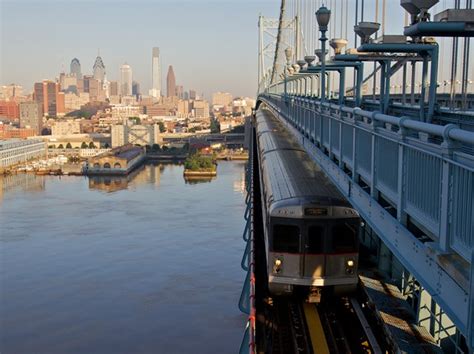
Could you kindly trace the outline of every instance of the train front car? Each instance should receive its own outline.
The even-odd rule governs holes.
[[[323,289],[341,294],[350,292],[356,288],[358,280],[357,272],[358,258],[358,229],[360,222],[359,216],[322,171],[301,148],[280,121],[268,110],[260,108],[256,118],[257,137],[262,191],[262,209],[265,220],[264,228],[267,260],[268,283],[270,292],[274,295],[287,295],[300,291],[306,294],[311,302],[319,301]]]

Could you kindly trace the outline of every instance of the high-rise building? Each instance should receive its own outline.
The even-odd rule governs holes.
[[[95,60],[95,62],[93,66],[93,75],[94,79],[99,81],[101,84],[104,80],[105,76],[105,66],[101,57],[98,55]]]
[[[19,104],[20,114],[20,128],[29,128],[34,129],[36,135],[40,135],[41,133],[43,123],[43,119],[42,104],[37,102],[23,102]]]
[[[52,81],[48,80],[44,80],[43,82],[34,84],[34,98],[35,102],[42,104],[43,114],[54,117],[59,113],[61,113],[60,110],[58,112],[58,96],[60,87],[59,83]]]
[[[90,101],[105,101],[105,92],[104,92],[102,83],[98,80],[94,79],[89,79],[89,93]]]
[[[126,63],[121,66],[120,71],[120,94],[123,96],[127,96],[132,95],[132,70],[130,66]]]
[[[161,95],[161,76],[160,55],[159,48],[157,47],[153,47],[152,50],[152,87],[149,93],[151,97],[159,98]]]
[[[109,92],[110,96],[118,96],[119,94],[118,86],[118,82],[116,81],[110,81]]]
[[[184,94],[184,90],[182,85],[177,85],[176,88],[176,95],[179,99],[183,99]]]
[[[140,94],[140,85],[137,81],[133,81],[132,84],[132,94],[138,98],[138,97]]]
[[[71,92],[78,93],[77,83],[78,81],[75,74],[70,74],[60,73],[59,81],[60,85],[61,91],[66,92],[66,91]]]
[[[73,58],[70,65],[70,74],[71,74],[75,75],[77,79],[82,79],[81,66],[81,65],[78,59],[77,58]]]
[[[189,99],[191,100],[195,100],[196,98],[196,91],[194,90],[189,90]]]
[[[167,97],[174,97],[176,94],[176,81],[174,71],[172,65],[170,65],[168,70],[167,77]]]
[[[83,92],[88,93],[89,93],[90,84],[90,80],[93,80],[93,76],[91,75],[84,75],[82,81],[83,88]]]

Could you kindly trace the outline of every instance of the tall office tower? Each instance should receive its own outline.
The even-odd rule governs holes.
[[[130,66],[126,63],[121,66],[120,71],[120,94],[123,96],[128,96],[132,95],[132,70]]]
[[[106,99],[109,99],[110,97],[110,81],[107,80],[106,76],[104,76],[104,79],[102,83],[102,89],[104,93]]]
[[[116,81],[110,81],[110,85],[109,92],[110,96],[117,96],[119,95],[118,82]]]
[[[138,97],[140,94],[140,85],[137,81],[133,81],[132,84],[132,94]]]
[[[177,85],[176,88],[176,95],[179,99],[183,99],[183,90],[184,90],[182,85]]]
[[[42,104],[43,108],[43,114],[54,117],[57,116],[57,113],[63,113],[58,111],[58,96],[60,88],[59,83],[52,81],[48,80],[44,80],[43,82],[34,84],[34,98],[35,102]]]
[[[77,79],[82,79],[81,66],[79,59],[75,58],[73,59],[72,60],[70,66],[70,74],[71,74],[75,75]]]
[[[41,132],[43,123],[43,117],[42,104],[35,102],[21,102],[19,106],[20,114],[20,128],[29,128],[34,129],[36,134],[40,136]]]
[[[196,98],[196,91],[194,90],[189,90],[189,99],[191,100],[195,100]]]
[[[152,50],[152,87],[149,93],[151,97],[159,98],[161,95],[161,76],[160,57],[159,48],[157,47],[153,47]]]
[[[176,81],[174,71],[172,65],[170,65],[168,70],[167,77],[167,97],[172,97],[176,95]]]
[[[105,66],[101,57],[98,55],[93,66],[93,76],[95,80],[97,80],[102,83],[104,81],[105,73]]]

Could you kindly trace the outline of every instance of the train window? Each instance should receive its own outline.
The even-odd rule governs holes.
[[[319,254],[324,253],[324,248],[323,250],[324,244],[324,228],[321,226],[311,226],[308,228],[307,245],[306,252],[312,254]]]
[[[299,236],[300,232],[298,226],[290,225],[275,225],[273,229],[273,252],[299,253]]]
[[[336,253],[340,253],[353,252],[357,250],[357,240],[356,229],[355,225],[351,225],[347,223],[343,223],[332,226],[332,251]]]

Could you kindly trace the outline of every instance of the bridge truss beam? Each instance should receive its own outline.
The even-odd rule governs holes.
[[[266,103],[280,120],[284,123],[311,157],[326,173],[407,270],[414,275],[433,298],[444,310],[469,341],[473,326],[473,282],[457,273],[444,262],[443,257],[453,253],[453,247],[470,263],[474,253],[473,221],[468,215],[473,209],[473,189],[464,192],[466,197],[462,202],[467,211],[463,213],[459,200],[453,193],[453,176],[466,178],[467,183],[474,183],[474,169],[465,165],[469,159],[454,161],[427,149],[429,144],[398,137],[386,131],[373,119],[370,124],[345,116],[351,109],[329,104],[323,105],[301,97],[285,97],[267,94],[259,96],[259,101]],[[432,230],[433,239],[417,238],[407,227],[406,220],[412,216]],[[381,195],[392,201],[396,208],[396,215],[390,214],[377,198]],[[453,231],[459,232],[463,226],[466,233],[463,246],[459,247],[460,238]],[[417,176],[406,169],[408,165],[422,173]],[[331,106],[339,108],[339,113],[331,112]],[[435,214],[436,223],[430,215],[430,209]],[[408,189],[413,187],[416,183],[421,190]],[[464,220],[455,219],[460,215],[466,215]],[[397,168],[390,168],[390,164],[396,164]],[[434,174],[436,182],[432,184],[432,178]],[[411,178],[409,187],[406,178]],[[408,193],[412,193],[411,197],[407,198]],[[460,221],[458,226],[452,224]]]

